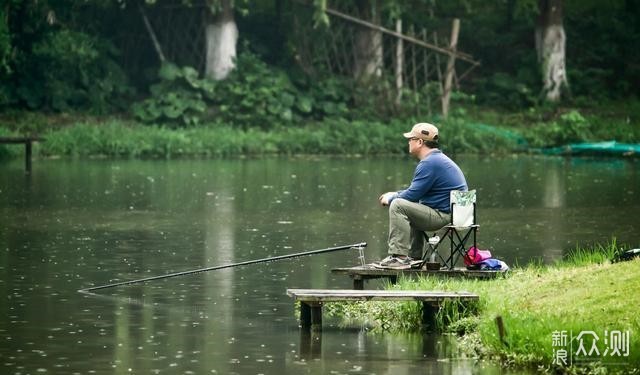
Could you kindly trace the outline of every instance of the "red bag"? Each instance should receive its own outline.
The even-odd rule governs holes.
[[[471,246],[463,258],[465,266],[468,266],[480,263],[481,262],[492,257],[490,250],[482,250],[475,248],[477,247]]]

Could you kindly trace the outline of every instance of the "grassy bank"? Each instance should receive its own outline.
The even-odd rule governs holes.
[[[163,158],[186,156],[218,157],[244,155],[301,154],[346,154],[350,155],[395,154],[406,154],[406,145],[401,134],[407,131],[417,119],[400,120],[389,123],[339,120],[308,124],[298,127],[281,127],[266,131],[258,129],[241,129],[219,124],[183,129],[173,129],[157,126],[147,126],[115,119],[109,120],[79,122],[69,126],[47,128],[38,133],[47,140],[36,144],[34,151],[36,155],[47,157],[52,156],[158,157]],[[492,153],[509,153],[520,149],[519,138],[508,131],[498,131],[492,127],[475,125],[451,120],[443,131],[443,150],[451,152]],[[0,154],[17,156],[22,150],[18,148],[0,145]],[[30,134],[22,131],[0,126],[0,136]]]
[[[640,372],[640,316],[637,309],[640,304],[638,289],[640,282],[640,259],[612,264],[609,260],[615,250],[615,243],[594,250],[578,250],[566,260],[550,266],[532,265],[512,270],[507,278],[488,281],[447,279],[429,277],[417,280],[402,280],[393,288],[419,290],[471,291],[480,294],[480,304],[463,311],[449,304],[440,311],[438,321],[442,330],[460,335],[461,347],[466,354],[474,357],[495,359],[512,366],[536,368],[553,372],[590,372],[597,368],[603,373],[620,373]],[[573,344],[573,354],[579,349],[576,337],[581,331],[594,331],[599,337],[597,344],[601,355],[608,346],[604,341],[605,330],[629,331],[630,337],[628,356],[594,356],[597,361],[590,363],[576,363],[571,368],[553,365],[553,331],[573,333],[573,342],[567,337],[567,345]],[[398,330],[418,328],[420,316],[416,303],[376,304],[375,308],[361,304],[337,306],[332,313],[350,319],[366,320],[376,325],[378,329]],[[507,334],[500,339],[496,321],[497,316],[502,317]],[[591,339],[584,341],[587,352],[591,350]]]
[[[406,154],[406,145],[400,136],[416,122],[429,121],[439,124],[442,148],[446,153],[489,154],[503,154],[527,151],[533,148],[557,146],[575,142],[616,141],[628,143],[640,143],[640,101],[630,100],[622,104],[612,105],[603,104],[596,108],[538,108],[517,112],[503,112],[490,108],[457,106],[447,121],[436,116],[428,118],[407,116],[386,120],[332,118],[286,126],[271,125],[267,127],[258,124],[248,128],[226,123],[209,123],[191,127],[176,128],[138,123],[127,117],[115,117],[100,118],[78,114],[46,114],[35,112],[0,113],[0,136],[36,134],[46,138],[46,142],[36,144],[34,152],[38,156],[77,156],[140,157],[167,158],[185,156],[219,157],[245,155],[297,154]],[[0,145],[0,156],[19,156],[22,152],[21,148]]]

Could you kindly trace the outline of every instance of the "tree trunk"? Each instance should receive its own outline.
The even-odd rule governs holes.
[[[539,0],[539,9],[540,13],[535,34],[538,59],[542,69],[543,79],[543,94],[548,101],[555,102],[559,101],[564,91],[568,90],[568,84],[565,65],[565,49],[566,37],[563,26],[562,17],[562,0]]]
[[[374,76],[378,77],[382,75],[383,59],[382,32],[363,27],[358,27],[355,35],[354,52],[354,78],[365,81]],[[365,20],[380,26],[380,15],[377,0],[360,0],[357,2],[360,12],[360,16]]]
[[[206,48],[206,58],[205,75],[216,80],[221,80],[226,78],[235,67],[236,47],[238,36],[238,30],[234,18],[231,0],[220,0],[221,8],[218,13],[213,17],[213,22],[207,25],[205,30]]]

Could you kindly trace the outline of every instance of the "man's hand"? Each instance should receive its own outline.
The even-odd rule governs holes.
[[[395,192],[389,192],[382,194],[379,198],[380,205],[387,206],[389,205],[389,201],[393,199],[398,194]]]

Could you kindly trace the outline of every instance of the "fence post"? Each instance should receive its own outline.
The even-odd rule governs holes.
[[[455,54],[451,54],[448,61],[445,76],[444,90],[442,98],[442,113],[444,118],[447,118],[449,110],[450,97],[453,78],[454,73],[455,61],[456,59]],[[449,49],[454,52],[456,51],[457,41],[459,32],[460,24],[460,20],[456,18],[453,20],[450,43]]]
[[[396,95],[395,103],[398,105],[401,103],[402,90],[403,86],[403,74],[404,56],[403,39],[397,38],[396,46],[395,71]],[[398,34],[402,34],[402,20],[397,18],[396,23],[396,31]]]

